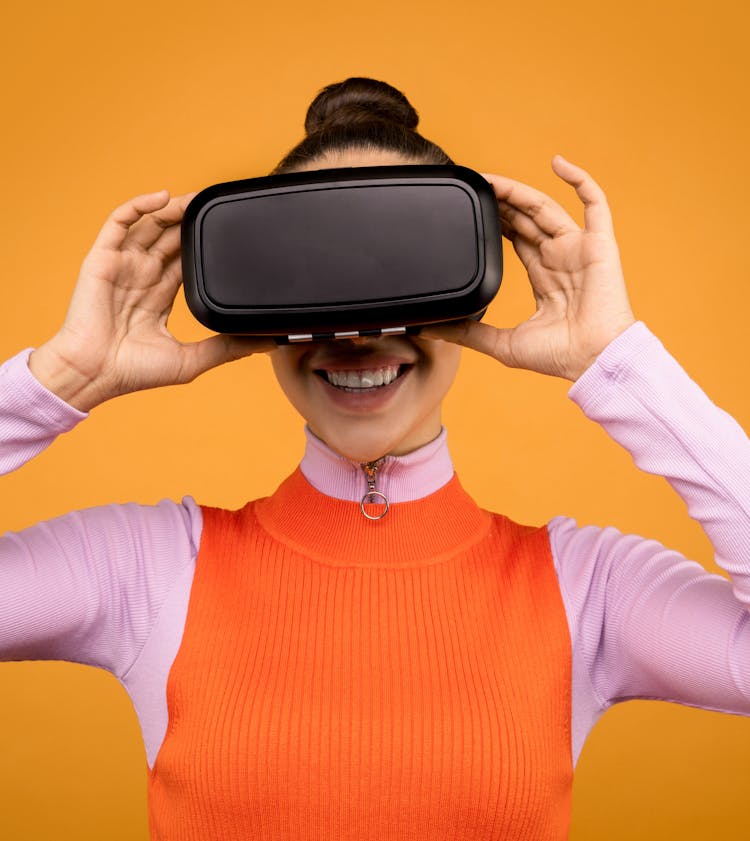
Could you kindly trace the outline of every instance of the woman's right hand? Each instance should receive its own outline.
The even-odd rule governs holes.
[[[56,335],[29,356],[29,369],[42,384],[78,410],[87,412],[95,406],[118,395],[159,386],[187,383],[214,366],[255,353],[273,350],[276,346],[273,340],[219,334],[197,342],[181,343],[167,330],[167,319],[182,281],[180,244],[181,222],[185,209],[195,193],[170,198],[166,190],[136,197],[117,208],[107,220],[83,263],[64,323]]]

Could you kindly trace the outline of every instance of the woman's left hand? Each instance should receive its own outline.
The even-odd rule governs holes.
[[[558,155],[551,160],[554,172],[574,188],[584,207],[584,229],[580,228],[562,207],[544,193],[522,183],[503,176],[482,174],[492,185],[497,198],[503,233],[512,243],[528,274],[536,302],[536,313],[513,328],[496,328],[486,323],[472,320],[426,327],[419,333],[423,337],[451,341],[490,355],[509,367],[522,368],[575,381],[593,362],[606,345],[635,322],[628,299],[610,213],[604,192],[587,172]]]

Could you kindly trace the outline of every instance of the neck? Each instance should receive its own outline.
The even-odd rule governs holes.
[[[377,461],[376,490],[387,497],[390,503],[413,501],[430,495],[449,482],[454,473],[453,467],[447,445],[447,431],[443,428],[438,436],[431,442],[405,455],[399,456],[387,455]],[[359,502],[368,489],[368,474],[363,464],[345,458],[335,452],[305,426],[306,448],[300,467],[304,476],[313,487],[326,495],[342,500]]]

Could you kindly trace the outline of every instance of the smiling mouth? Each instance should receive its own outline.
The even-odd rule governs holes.
[[[378,390],[391,384],[413,366],[402,364],[385,366],[378,368],[355,370],[331,370],[319,369],[314,372],[330,385],[342,391],[359,393]]]

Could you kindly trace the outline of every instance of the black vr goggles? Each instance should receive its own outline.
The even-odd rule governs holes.
[[[496,198],[489,182],[474,170],[458,165],[396,165],[329,169],[254,178],[210,186],[196,195],[187,207],[182,224],[182,257],[184,288],[188,306],[198,321],[215,332],[275,337],[281,343],[397,333],[416,333],[424,325],[470,317],[480,318],[500,287],[502,272],[501,232]]]

